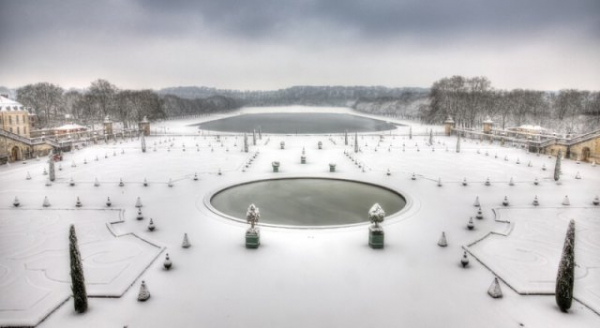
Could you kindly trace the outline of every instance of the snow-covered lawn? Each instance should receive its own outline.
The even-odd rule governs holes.
[[[551,179],[555,159],[487,142],[463,141],[460,154],[455,152],[456,137],[434,136],[434,151],[425,136],[385,136],[378,148],[379,135],[359,136],[360,153],[354,154],[352,142],[346,147],[342,136],[298,136],[266,135],[247,153],[241,152],[243,137],[223,136],[220,144],[213,133],[194,136],[197,128],[186,126],[202,119],[159,122],[152,129],[190,135],[147,137],[148,152],[142,153],[137,139],[97,145],[66,155],[56,182],[46,187],[43,160],[0,167],[0,290],[0,325],[12,324],[16,314],[22,322],[34,323],[69,295],[67,224],[74,223],[79,236],[90,295],[123,295],[119,298],[90,298],[90,312],[76,315],[70,299],[41,323],[40,327],[302,327],[395,327],[591,327],[600,325],[598,260],[599,208],[590,204],[600,190],[600,167],[565,160],[560,186]],[[273,176],[322,176],[367,181],[393,188],[410,198],[410,207],[400,215],[384,222],[386,247],[375,251],[367,245],[367,225],[329,229],[292,229],[261,227],[261,248],[252,251],[244,248],[245,225],[223,218],[205,207],[205,195],[227,185]],[[504,298],[492,299],[486,292],[496,274],[520,292],[530,290],[551,292],[566,228],[566,217],[577,221],[575,296],[590,307],[575,302],[569,314],[564,314],[555,306],[554,296],[522,296],[501,281]],[[473,203],[478,195],[485,219],[475,221],[475,230],[465,228],[470,216],[477,214]],[[145,280],[152,297],[142,304],[136,300],[141,280]],[[464,248],[476,256],[465,270],[459,265]],[[136,197],[142,198],[144,220],[136,220]],[[167,272],[162,265],[165,252],[170,254],[174,267]],[[436,246],[442,230],[447,234],[448,248]],[[183,234],[188,233],[192,247],[181,249]],[[424,134],[427,127],[412,123],[414,134]],[[567,213],[561,203],[566,194],[572,202]],[[281,162],[280,173],[272,173],[272,161]],[[18,311],[35,307],[47,309],[46,313]],[[149,218],[153,218],[157,230],[150,232],[147,228]],[[15,195],[22,201],[19,209],[11,208]],[[299,164],[303,147],[306,151],[307,165]],[[114,210],[104,210],[107,197],[111,198]],[[506,195],[512,205],[506,209],[500,204]],[[261,154],[246,168],[249,159],[257,150]],[[84,207],[75,210],[76,197],[80,197]],[[336,173],[329,173],[329,163],[337,163]],[[408,127],[401,127],[393,133],[408,134]],[[46,195],[53,206],[41,208]],[[536,194],[541,206],[530,206]],[[111,286],[96,286],[93,282],[109,282]],[[491,232],[510,234],[486,236]],[[574,179],[578,171],[583,179]],[[492,185],[483,184],[488,177]]]

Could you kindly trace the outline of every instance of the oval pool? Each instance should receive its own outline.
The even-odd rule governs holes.
[[[245,216],[248,206],[253,203],[260,208],[261,217],[259,222],[273,225],[306,227],[315,226],[328,226],[345,225],[369,222],[367,213],[374,203],[379,203],[385,211],[387,217],[405,208],[406,199],[398,193],[384,187],[356,181],[321,178],[281,178],[283,179],[260,180],[233,186],[220,191],[213,195],[210,199],[211,205],[220,212],[245,223]]]
[[[351,133],[358,132],[371,132],[391,130],[396,128],[396,125],[385,121],[348,114],[330,113],[259,113],[257,114],[244,114],[206,122],[195,124],[192,126],[198,126],[200,129],[213,131],[228,132],[250,133],[254,130],[258,131],[260,129],[263,133],[282,134],[315,134],[342,133],[346,131]]]

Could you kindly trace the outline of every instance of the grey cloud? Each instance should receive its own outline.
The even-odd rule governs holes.
[[[53,32],[58,36],[68,37],[91,36],[95,34],[174,37],[191,36],[208,27],[210,32],[238,38],[274,38],[300,34],[289,31],[305,24],[315,23],[328,26],[328,30],[309,31],[311,35],[300,35],[304,37],[318,38],[336,34],[347,29],[358,32],[358,37],[366,39],[376,39],[412,36],[427,38],[444,38],[459,37],[463,34],[509,34],[517,36],[560,26],[590,33],[590,37],[598,39],[597,31],[600,27],[600,0],[577,0],[573,1],[555,0],[512,0],[498,1],[464,0],[455,1],[441,0],[368,1],[360,0],[275,0],[236,0],[202,1],[177,0],[173,1],[64,1],[13,1],[1,0],[0,5],[0,38],[7,39],[23,38]]]

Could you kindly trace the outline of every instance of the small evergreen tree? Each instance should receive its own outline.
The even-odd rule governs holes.
[[[575,221],[571,219],[566,235],[559,267],[556,283],[556,290],[555,295],[557,304],[561,310],[561,311],[566,312],[570,309],[573,297],[575,260],[574,256],[575,228]]]
[[[561,167],[561,160],[562,152],[563,151],[559,150],[556,161],[554,172],[554,179],[555,181],[559,181],[560,177]]]
[[[460,153],[460,136],[457,135],[456,151],[458,153]]]
[[[70,225],[69,239],[70,259],[70,265],[71,287],[73,294],[75,311],[82,314],[88,310],[87,296],[83,268],[81,260],[81,256],[79,250],[77,238],[74,225]]]

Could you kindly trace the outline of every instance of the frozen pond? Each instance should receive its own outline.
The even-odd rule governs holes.
[[[277,225],[302,226],[324,226],[354,224],[368,221],[367,212],[374,203],[379,203],[386,212],[388,216],[399,211],[406,205],[406,201],[401,195],[382,187],[358,182],[341,180],[312,178],[264,180],[235,186],[219,192],[211,198],[211,204],[219,211],[235,218],[244,219],[248,206],[253,203],[260,208],[261,215],[260,222]]]
[[[371,132],[395,129],[395,125],[384,121],[358,116],[348,114],[330,113],[260,113],[256,114],[246,114],[195,124],[204,130],[227,132],[246,132],[250,133],[254,130],[261,129],[263,133],[288,134],[300,133],[301,134],[309,134],[342,133],[346,130],[351,133],[358,132]]]

